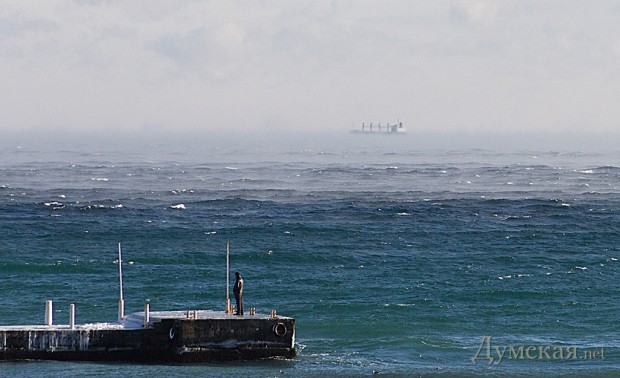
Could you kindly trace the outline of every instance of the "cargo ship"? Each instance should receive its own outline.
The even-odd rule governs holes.
[[[367,124],[363,123],[362,122],[361,129],[351,130],[351,133],[356,134],[387,134],[402,135],[407,133],[407,129],[404,127],[402,122],[397,122],[399,123],[393,124],[387,123],[387,125],[382,125],[381,123],[374,125],[371,123]]]

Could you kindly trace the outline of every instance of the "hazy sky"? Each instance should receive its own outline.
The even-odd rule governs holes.
[[[132,131],[266,129],[345,131],[363,122],[393,122],[399,119],[412,131],[475,131],[619,133],[620,129],[620,1],[523,0],[489,1],[408,0],[254,1],[108,1],[84,0],[0,1],[0,130],[128,130]]]

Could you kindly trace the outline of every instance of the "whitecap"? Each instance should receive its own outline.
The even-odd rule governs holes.
[[[386,303],[382,305],[385,307],[389,307],[393,306],[400,307],[413,307],[416,305],[412,303],[392,303],[394,304],[388,303]]]
[[[92,181],[109,181],[109,179],[105,178],[91,178]]]
[[[48,207],[52,206],[53,207],[60,207],[64,206],[63,204],[59,202],[54,201],[52,202],[45,202],[44,205]]]
[[[583,271],[587,270],[587,267],[576,266],[575,269],[576,269],[585,270]]]
[[[410,214],[406,212],[400,212],[402,213],[397,213],[398,216],[409,216]]]
[[[105,205],[99,204],[95,204],[93,205],[89,205],[84,208],[88,210],[93,209],[104,209],[105,207]]]
[[[183,210],[186,209],[185,205],[183,204],[176,204],[178,205],[173,205],[169,207],[172,209],[179,209]]]

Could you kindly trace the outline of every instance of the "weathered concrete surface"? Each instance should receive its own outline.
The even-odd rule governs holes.
[[[287,317],[272,318],[266,315],[246,316],[241,317],[208,311],[194,311],[192,312],[152,312],[148,326],[143,327],[143,313],[128,315],[125,320],[119,323],[103,323],[80,325],[73,330],[66,326],[22,326],[0,327],[0,359],[8,360],[23,359],[78,360],[87,361],[179,362],[202,362],[206,361],[252,359],[275,357],[291,358],[295,356],[295,319]]]

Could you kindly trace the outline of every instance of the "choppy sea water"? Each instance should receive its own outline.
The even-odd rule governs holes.
[[[297,319],[297,359],[198,365],[145,365],[51,362],[0,362],[0,376],[107,376],[121,374],[129,376],[457,376],[461,375],[516,376],[564,375],[605,376],[620,374],[620,153],[567,151],[415,150],[407,142],[365,139],[345,144],[313,145],[205,145],[79,146],[15,146],[0,151],[0,268],[3,291],[0,297],[0,324],[42,324],[46,299],[55,300],[55,323],[68,322],[68,306],[75,302],[77,323],[116,320],[118,294],[117,242],[123,241],[124,292],[127,312],[140,311],[147,301],[153,310],[222,309],[225,296],[225,241],[231,242],[231,269],[241,271],[246,281],[245,305],[266,313],[272,309]]]

